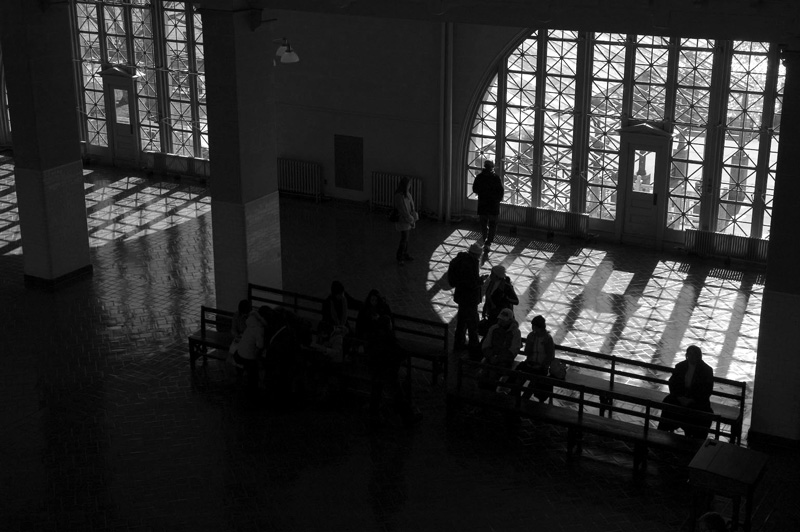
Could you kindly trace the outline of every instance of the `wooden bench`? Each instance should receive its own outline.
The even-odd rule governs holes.
[[[625,397],[632,397],[657,403],[661,403],[668,394],[668,380],[675,368],[627,359],[618,356],[601,354],[564,346],[557,346],[556,351],[566,355],[557,357],[568,365],[567,382],[596,390],[600,401],[599,411],[601,415],[612,417],[615,410],[612,392],[616,392]],[[711,399],[712,409],[715,414],[719,414],[722,424],[728,427],[721,435],[729,438],[732,443],[741,443],[746,394],[746,383],[715,376]]]
[[[676,412],[687,412],[684,408],[667,405],[613,391],[606,393],[614,400],[635,405],[640,408],[617,408],[617,412],[626,414],[626,419],[617,419],[590,413],[587,409],[593,407],[598,408],[603,405],[594,397],[606,392],[588,386],[520,372],[465,360],[459,360],[458,364],[455,389],[450,392],[448,398],[448,417],[452,417],[463,402],[567,428],[567,450],[568,458],[582,454],[583,434],[590,433],[633,443],[634,473],[645,472],[649,449],[659,447],[693,454],[702,444],[704,440],[691,438],[684,435],[659,430],[653,426],[661,419],[656,413],[667,409]],[[493,371],[494,375],[503,376],[512,380],[496,379],[496,386],[508,390],[507,394],[496,391],[493,384],[491,389],[481,389],[474,376],[480,368]],[[523,395],[532,393],[536,387],[554,386],[547,403],[525,399]],[[721,433],[721,420],[719,414],[691,412],[712,421],[711,435],[718,440]]]
[[[446,323],[393,313],[393,318],[399,346],[411,359],[413,368],[430,372],[433,386],[437,383],[440,376],[446,376],[449,344],[449,325]],[[250,283],[248,287],[248,297],[255,307],[264,304],[286,308],[300,316],[316,320],[321,317],[324,299],[316,297]],[[357,317],[357,309],[351,309],[347,320],[354,325]],[[350,340],[357,345],[360,339],[354,337]],[[426,361],[428,365],[418,365],[417,361]]]
[[[206,306],[201,306],[200,329],[188,337],[191,370],[195,371],[196,360],[202,357],[204,369],[206,367],[208,358],[223,360],[227,358],[229,348],[233,338],[230,330],[234,312]]]

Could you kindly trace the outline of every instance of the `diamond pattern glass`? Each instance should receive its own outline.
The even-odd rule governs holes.
[[[616,221],[623,117],[646,122],[670,122],[672,138],[668,167],[666,228],[678,232],[701,229],[710,221],[717,232],[760,238],[768,237],[773,199],[782,99],[783,67],[772,66],[769,44],[738,41],[719,42],[709,39],[577,32],[552,29],[533,33],[508,55],[477,107],[468,147],[468,189],[486,157],[501,158],[508,203],[563,210],[580,208],[596,221]],[[766,100],[771,94],[769,68],[780,68],[775,102]],[[719,58],[730,57],[730,84],[714,87],[720,73],[728,71]],[[711,124],[711,110],[725,108],[724,124]],[[574,116],[587,117],[578,139]],[[573,150],[577,145],[585,160],[574,160]],[[586,76],[576,74],[581,63],[586,60]],[[722,175],[703,175],[711,167]],[[499,87],[504,88],[503,98],[496,98]],[[576,99],[577,94],[587,94],[585,101]],[[588,40],[592,47],[584,48],[580,43]],[[572,197],[580,190],[583,198]],[[466,197],[475,199],[469,189]],[[577,178],[582,186],[574,187]]]
[[[495,76],[483,96],[483,100],[479,107],[478,113],[473,122],[472,133],[468,147],[467,176],[467,198],[476,200],[476,196],[472,191],[472,185],[475,177],[481,170],[486,159],[496,161],[497,157],[496,139],[497,135],[497,104],[498,76]]]
[[[735,43],[731,59],[730,80],[730,90],[727,100],[727,110],[723,140],[722,170],[717,213],[717,232],[746,237],[750,237],[761,228],[753,226],[754,207],[762,209],[763,202],[756,203],[758,188],[758,175],[757,166],[760,150],[770,148],[763,145],[761,131],[763,126],[768,63],[768,47],[761,43]]]
[[[769,138],[769,159],[768,163],[766,185],[763,197],[764,218],[762,225],[762,233],[761,238],[769,239],[772,216],[775,183],[777,167],[777,160],[780,135],[780,127],[783,103],[786,71],[783,63],[779,61],[778,70],[775,107],[773,117]]]
[[[618,131],[621,126],[621,117],[623,110],[623,85],[625,69],[625,35],[597,33],[594,40],[591,74],[591,87],[588,150],[588,162],[586,176],[587,183],[585,202],[585,210],[591,218],[612,221],[616,219],[617,182],[618,181],[620,140]]]
[[[675,230],[700,229],[700,199],[702,190],[703,170],[709,113],[711,85],[715,42],[710,40],[683,39],[679,40],[677,82],[675,104],[675,124],[671,151],[667,211],[667,227]]]
[[[103,84],[98,72],[103,62],[136,67],[137,116],[140,145],[143,151],[163,151],[185,156],[208,158],[208,135],[203,57],[203,40],[201,18],[189,2],[153,2],[149,0],[77,0],[75,4],[76,36],[84,84],[84,100],[87,113],[87,143],[108,147],[103,102]],[[163,38],[155,39],[154,23],[158,20],[164,20]],[[159,57],[166,57],[166,64],[159,66]]]
[[[669,52],[668,47],[668,40],[664,38],[646,36],[638,39],[636,43],[634,72],[632,116],[635,118],[650,121],[659,121],[665,118],[666,88]]]
[[[548,33],[546,52],[546,71],[544,75],[544,86],[542,117],[543,126],[542,131],[543,152],[540,173],[541,178],[540,207],[558,210],[569,210],[570,205],[572,166],[572,148],[574,141],[574,119],[577,63],[577,33],[553,30]]]

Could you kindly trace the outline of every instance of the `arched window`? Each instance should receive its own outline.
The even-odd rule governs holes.
[[[672,233],[695,229],[759,238],[768,238],[774,185],[784,73],[775,44],[554,30],[537,30],[527,37],[502,61],[477,107],[467,149],[467,199],[475,199],[470,188],[485,159],[496,160],[506,186],[505,204],[586,213],[595,227],[615,223],[624,204],[620,200],[620,128],[643,123],[658,127],[670,135],[664,223]]]
[[[7,90],[5,80],[5,74],[3,64],[2,50],[0,48],[0,146],[11,145],[11,125],[8,102]]]

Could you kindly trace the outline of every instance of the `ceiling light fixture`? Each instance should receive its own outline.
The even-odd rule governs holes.
[[[290,43],[285,37],[281,39],[277,39],[273,42],[281,42],[280,46],[276,49],[276,57],[279,57],[281,63],[295,63],[299,62],[299,58],[298,54],[294,51]]]

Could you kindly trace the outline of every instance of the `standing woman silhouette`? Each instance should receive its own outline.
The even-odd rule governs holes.
[[[413,260],[413,257],[408,254],[408,243],[410,230],[415,228],[415,225],[419,218],[410,190],[411,186],[410,179],[404,176],[399,182],[394,194],[394,207],[398,214],[398,220],[395,224],[395,228],[400,234],[400,239],[396,255],[396,259],[399,265],[403,265],[407,261]]]

